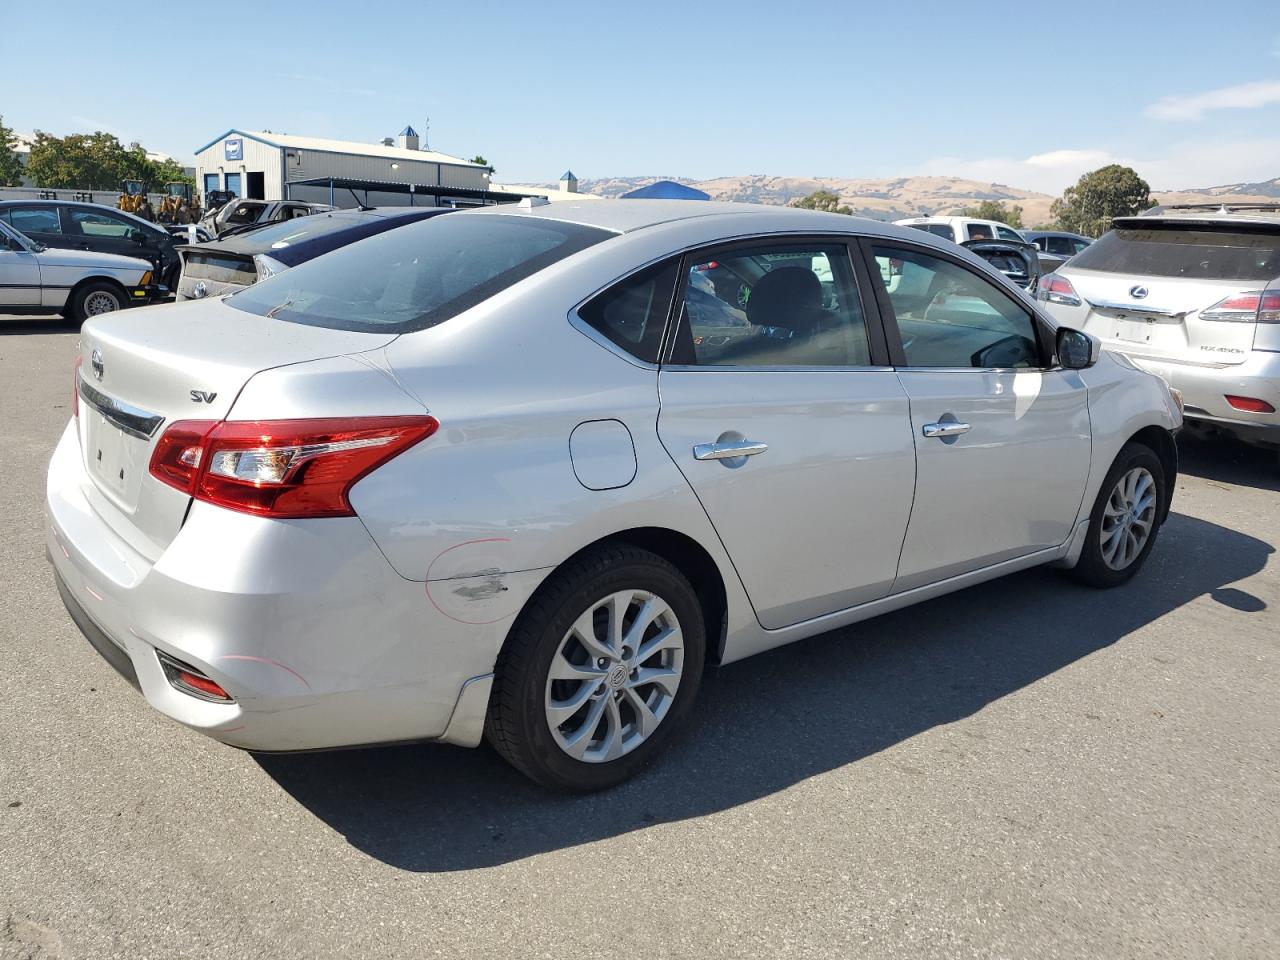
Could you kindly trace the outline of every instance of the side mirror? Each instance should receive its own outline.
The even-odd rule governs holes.
[[[130,229],[128,236],[131,241],[140,246],[145,246],[147,242],[146,234],[141,229]]]
[[[1099,339],[1087,333],[1067,327],[1058,328],[1056,336],[1056,351],[1060,365],[1068,369],[1086,369],[1097,363],[1101,350],[1101,343]]]

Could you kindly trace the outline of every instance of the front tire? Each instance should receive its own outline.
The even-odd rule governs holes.
[[[637,547],[622,545],[591,551],[552,575],[522,612],[499,656],[486,724],[486,737],[505,759],[536,782],[552,789],[582,791],[601,790],[626,780],[652,761],[682,724],[692,705],[701,677],[705,653],[705,630],[699,601],[687,579],[667,560]]]
[[[86,284],[75,291],[71,299],[70,308],[71,317],[76,321],[82,323],[89,317],[122,310],[125,298],[119,288],[109,283],[100,281]]]
[[[1103,482],[1094,505],[1081,557],[1071,574],[1078,580],[1096,588],[1110,588],[1125,583],[1135,575],[1145,562],[1156,541],[1162,520],[1166,516],[1169,495],[1163,467],[1155,452],[1140,443],[1129,443],[1120,452]]]

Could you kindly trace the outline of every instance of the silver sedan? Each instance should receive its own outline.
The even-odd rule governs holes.
[[[1025,294],[968,251],[915,230],[818,212],[730,204],[621,200],[489,208],[428,220],[338,250],[229,297],[93,319],[84,326],[74,388],[79,405],[49,465],[48,546],[65,605],[88,638],[160,711],[198,731],[247,750],[285,751],[428,739],[475,746],[484,735],[520,770],[552,788],[597,789],[623,780],[655,757],[689,715],[706,662],[725,663],[1037,564],[1056,564],[1096,587],[1123,584],[1143,565],[1167,514],[1177,469],[1178,400],[1163,381],[1045,317]]]

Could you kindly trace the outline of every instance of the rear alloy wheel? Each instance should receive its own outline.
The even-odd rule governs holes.
[[[82,322],[91,317],[120,310],[123,306],[123,297],[117,288],[105,282],[90,283],[77,290],[72,299],[71,314],[73,319]]]
[[[1104,481],[1095,504],[1080,560],[1073,572],[1077,579],[1096,587],[1116,586],[1132,578],[1142,566],[1157,537],[1168,497],[1162,465],[1153,451],[1141,444],[1128,444],[1120,453]]]
[[[499,659],[486,730],[495,748],[521,771],[547,787],[570,790],[599,790],[629,778],[656,755],[690,708],[701,676],[705,645],[701,612],[694,590],[676,568],[658,556],[628,545],[590,553],[554,575],[521,615]]]

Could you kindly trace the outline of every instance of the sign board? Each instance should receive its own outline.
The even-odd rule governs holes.
[[[238,161],[243,160],[243,139],[239,138],[228,138],[224,142],[225,159],[229,161]]]

